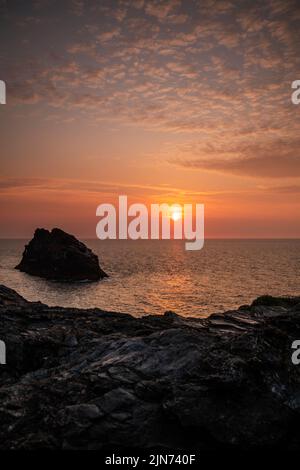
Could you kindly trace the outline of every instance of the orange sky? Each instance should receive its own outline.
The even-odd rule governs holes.
[[[0,21],[0,76],[7,84],[7,104],[0,107],[1,164],[0,195],[1,223],[0,238],[30,237],[36,227],[60,227],[80,237],[96,237],[96,207],[103,202],[117,202],[118,194],[127,194],[130,202],[205,203],[206,237],[280,238],[300,236],[300,136],[300,107],[291,103],[291,82],[299,78],[300,9],[296,1],[237,2],[204,0],[200,2],[173,0],[131,0],[92,2],[71,0],[58,3],[54,1],[26,2],[26,8],[16,1],[3,8]]]

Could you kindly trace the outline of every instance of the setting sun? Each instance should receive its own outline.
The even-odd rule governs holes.
[[[182,211],[180,207],[172,207],[170,211],[171,212],[170,217],[173,221],[177,221],[182,218]]]

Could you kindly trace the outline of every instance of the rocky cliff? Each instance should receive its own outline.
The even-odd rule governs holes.
[[[300,337],[300,298],[283,298],[261,297],[252,304],[224,314],[215,314],[206,319],[184,318],[168,312],[161,316],[150,316],[138,319],[126,314],[105,312],[97,309],[83,310],[69,308],[49,307],[40,303],[30,303],[8,288],[0,286],[0,337],[7,345],[7,365],[0,365],[0,449],[120,449],[124,448],[207,449],[300,448],[300,367],[291,363],[291,343]]]

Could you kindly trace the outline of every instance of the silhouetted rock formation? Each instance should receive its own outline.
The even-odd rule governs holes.
[[[62,281],[80,281],[84,280],[95,281],[99,280],[107,276],[105,272],[100,268],[98,258],[91,250],[73,236],[55,227],[51,232],[44,229],[36,229],[34,237],[25,248],[21,262],[15,267],[19,270],[35,276],[39,276],[48,279]]]
[[[126,314],[105,312],[98,309],[83,310],[71,308],[49,307],[38,302],[30,303],[6,287],[0,285],[0,339],[5,340],[7,348],[7,366],[0,366],[1,401],[0,406],[0,449],[96,449],[100,450],[130,448],[198,449],[250,449],[262,447],[278,449],[300,448],[300,366],[294,366],[291,361],[291,343],[300,337],[300,298],[282,299],[267,297],[258,299],[251,305],[223,314],[215,314],[206,319],[185,318],[169,312],[163,316],[150,316],[137,319]]]

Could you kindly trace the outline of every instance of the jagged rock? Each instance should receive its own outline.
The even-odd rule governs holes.
[[[19,270],[35,276],[39,276],[48,279],[60,281],[81,281],[83,280],[96,281],[108,276],[100,267],[98,257],[87,247],[73,236],[55,227],[51,232],[44,229],[36,229],[33,239],[26,245],[21,262],[15,267]]]
[[[292,342],[300,337],[300,314],[294,307],[300,304],[300,298],[259,299],[249,306],[222,314],[215,314],[206,319],[186,318],[173,314],[136,318],[120,313],[110,313],[97,309],[84,310],[72,308],[49,307],[38,302],[28,302],[10,289],[0,286],[0,339],[7,343],[7,365],[0,367],[0,449],[92,449],[117,451],[126,448],[179,450],[254,449],[296,449],[300,447],[300,367],[291,364]]]

